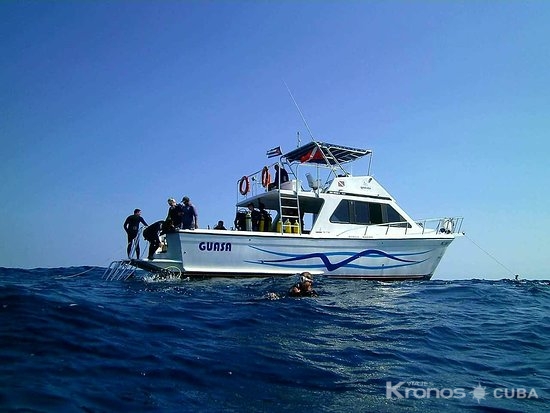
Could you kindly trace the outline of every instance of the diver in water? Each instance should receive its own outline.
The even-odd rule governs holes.
[[[313,278],[310,272],[304,272],[300,274],[300,281],[291,287],[288,293],[289,296],[294,297],[317,297],[318,295],[313,288]]]

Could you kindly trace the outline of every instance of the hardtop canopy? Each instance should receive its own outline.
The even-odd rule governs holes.
[[[295,162],[304,163],[333,166],[338,166],[344,163],[350,162],[372,153],[372,151],[364,149],[354,148],[322,142],[312,141],[283,155],[289,163]]]

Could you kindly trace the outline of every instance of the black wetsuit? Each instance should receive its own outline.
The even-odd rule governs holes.
[[[253,231],[259,231],[259,225],[261,217],[262,216],[260,211],[255,209],[254,208],[251,212],[251,216],[252,228]]]
[[[155,252],[161,244],[160,240],[159,235],[163,233],[162,229],[163,227],[164,221],[158,221],[153,224],[149,226],[143,231],[143,235],[144,239],[150,243],[148,255],[148,259],[152,260]]]
[[[264,220],[264,232],[269,232],[271,229],[271,224],[272,222],[270,214],[263,208],[261,206],[259,211],[260,213],[260,219],[263,218]]]
[[[123,225],[124,228],[127,233],[128,239],[127,252],[128,258],[132,258],[130,256],[132,244],[134,240],[138,235],[140,223],[146,226],[148,225],[144,219],[140,215],[134,214],[127,217]],[[140,254],[139,239],[136,242],[136,250],[137,258],[139,259]]]
[[[289,176],[287,171],[282,167],[278,168],[280,169],[276,169],[275,177],[274,182],[269,184],[268,189],[269,190],[276,188],[279,188],[279,184],[282,184],[289,181]]]
[[[292,297],[317,297],[318,295],[314,289],[307,290],[303,287],[301,283],[298,283],[289,289],[288,295]],[[294,291],[295,288],[299,290],[300,291]]]
[[[181,228],[183,215],[183,205],[181,204],[177,204],[174,206],[169,208],[167,219],[167,221],[170,220],[172,225],[176,228]]]
[[[289,181],[289,176],[287,172],[284,168],[281,167],[279,171],[281,175],[280,180],[280,182],[281,184]],[[276,179],[278,178],[276,175]],[[275,181],[278,182],[278,181],[279,180]]]

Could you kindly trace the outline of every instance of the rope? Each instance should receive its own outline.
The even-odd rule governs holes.
[[[514,275],[514,272],[511,270],[498,260],[492,255],[481,247],[469,237],[464,233],[464,236],[470,241],[483,252],[491,258],[497,263],[501,266],[511,274]]]
[[[137,236],[133,239],[131,247],[130,256],[134,255],[136,251],[136,247],[141,237],[144,227],[140,227]],[[71,278],[75,277],[80,276],[98,268],[99,267],[93,266],[88,269],[84,271],[75,274],[63,276],[59,276],[55,278]],[[118,249],[116,256],[120,256],[121,253],[126,253],[126,247]],[[111,263],[117,259],[113,257],[105,262],[107,264]],[[145,250],[147,250],[149,245],[149,241],[145,240]],[[109,265],[105,265],[106,267]]]
[[[116,259],[120,259],[121,254],[126,254],[126,247],[120,247],[112,257],[104,261],[105,265],[93,266],[86,270],[75,274],[63,276],[59,276],[55,278],[71,278],[79,276],[87,273],[93,270],[97,270],[98,268],[102,266],[104,267],[108,267],[111,262],[118,260]],[[134,252],[133,250],[132,253]]]
[[[79,273],[65,276],[59,276],[56,278],[70,278],[82,275],[93,270],[97,269],[97,267],[93,266],[88,269]]]

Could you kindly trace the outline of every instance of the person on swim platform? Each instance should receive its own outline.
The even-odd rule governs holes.
[[[136,258],[139,259],[140,257],[140,252],[139,239],[137,237],[139,230],[140,224],[146,226],[148,225],[144,219],[141,215],[141,210],[136,208],[133,215],[128,216],[124,222],[123,227],[127,234],[127,254],[129,259],[131,259],[132,246],[135,239],[135,246]]]
[[[158,249],[161,243],[160,239],[160,235],[164,234],[163,227],[166,221],[160,220],[149,226],[143,231],[143,235],[144,239],[150,243],[149,247],[148,258],[149,260],[153,260],[155,251]]]

